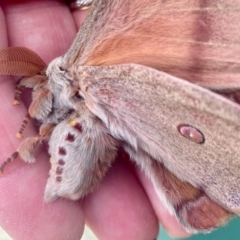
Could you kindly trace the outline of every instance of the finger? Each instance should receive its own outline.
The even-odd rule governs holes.
[[[9,40],[9,46],[24,46],[30,48],[40,54],[43,59],[48,63],[52,59],[65,53],[74,39],[77,30],[74,22],[67,7],[57,1],[18,1],[12,0],[10,1],[6,1],[2,4],[6,18]]]
[[[132,239],[144,240],[147,239],[156,239],[158,232],[159,225],[151,205],[146,195],[137,179],[124,163],[122,158],[120,155],[101,183],[98,189],[84,199],[82,204],[87,223],[99,239],[115,239],[113,240]]]
[[[40,152],[37,156],[37,163],[32,165],[25,164],[19,160],[9,165],[0,180],[1,193],[0,212],[0,225],[15,239],[74,239],[80,239],[82,234],[84,221],[82,211],[78,202],[72,202],[65,200],[58,200],[52,203],[43,203],[43,194],[49,169],[50,167],[45,152]],[[49,1],[29,2],[19,2],[6,1],[4,8],[8,30],[8,38],[11,45],[31,46],[46,62],[65,50],[61,48],[67,48],[75,34],[75,28],[69,11],[57,2]],[[1,143],[0,148],[2,161],[17,148],[19,141],[15,137],[23,117],[26,113],[26,108],[22,105],[18,107],[12,106],[12,99],[14,87],[13,82],[6,78],[2,78],[0,82],[0,95],[1,99],[0,112],[1,119],[0,120]],[[30,125],[25,133],[25,137],[31,135],[35,135],[34,127]],[[1,40],[1,44],[0,48],[6,47],[6,41]],[[0,26],[1,38],[4,27]],[[64,31],[68,33],[66,37]]]

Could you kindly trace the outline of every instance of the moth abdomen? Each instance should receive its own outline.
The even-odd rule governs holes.
[[[82,101],[82,106],[78,113],[74,113],[70,118],[59,123],[54,129],[49,141],[49,153],[51,156],[51,164],[50,177],[47,184],[45,194],[45,199],[48,201],[54,200],[55,198],[60,196],[72,199],[77,199],[84,196],[95,189],[110,167],[116,156],[118,147],[118,142],[109,133],[105,125],[88,110]]]

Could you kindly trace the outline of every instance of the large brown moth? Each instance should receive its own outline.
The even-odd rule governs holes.
[[[15,98],[17,104],[23,87],[33,88],[32,102],[28,114],[41,123],[39,136],[25,139],[20,145],[17,152],[2,165],[1,169],[18,154],[25,162],[34,162],[34,149],[43,140],[49,138],[49,152],[52,164],[45,192],[45,200],[50,201],[60,197],[79,199],[93,190],[104,176],[116,156],[120,145],[151,179],[158,195],[172,214],[174,214],[185,229],[190,232],[207,232],[224,224],[235,215],[240,215],[240,137],[238,133],[240,128],[240,108],[238,104],[240,57],[240,1],[208,0],[182,0],[178,1],[168,0],[95,0],[86,19],[70,49],[65,55],[54,60],[45,68],[45,64],[35,54],[24,48],[11,48],[0,51],[0,73],[10,75],[24,75],[16,89]]]

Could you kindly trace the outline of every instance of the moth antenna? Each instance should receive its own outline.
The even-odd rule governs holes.
[[[0,50],[0,74],[3,75],[7,75],[28,76],[32,76],[42,71],[46,66],[45,62],[34,52],[27,48],[23,47],[11,47],[4,49]]]
[[[16,135],[17,138],[22,138],[22,134],[26,127],[28,123],[31,118],[29,114],[27,114],[24,118],[22,123],[20,129]]]
[[[6,158],[8,159],[4,161],[0,166],[0,175],[2,175],[5,167],[6,167],[7,164],[18,158],[19,153],[18,152],[17,150],[16,152],[15,152],[10,156],[12,157]]]

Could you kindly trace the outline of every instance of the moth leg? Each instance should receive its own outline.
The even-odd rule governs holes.
[[[17,138],[22,138],[22,134],[26,127],[30,119],[30,115],[28,114],[26,114],[26,116],[24,118],[20,128],[17,134],[16,135]]]
[[[34,155],[33,155],[36,148],[41,142],[51,134],[52,130],[55,126],[56,125],[51,124],[47,124],[42,126],[41,126],[39,135],[34,137],[30,137],[24,140],[19,146],[16,152],[15,152],[0,165],[0,174],[3,174],[3,172],[7,164],[8,164],[19,157],[18,156],[20,156],[20,158],[26,162],[31,163],[35,162],[35,160]]]
[[[117,154],[118,142],[109,134],[108,130],[101,120],[95,117],[88,109],[84,108],[77,117],[63,121],[56,126],[49,140],[49,152],[51,156],[51,165],[50,176],[48,180],[45,192],[45,200],[51,201],[59,197],[64,197],[75,200],[80,198],[93,191],[102,179],[114,160]]]
[[[42,141],[50,136],[55,126],[54,124],[44,124],[46,125],[42,125],[39,131],[39,135],[32,137],[27,138],[22,142],[21,143],[18,148],[17,151],[19,154],[20,158],[26,162],[31,163],[35,162],[36,161],[34,155],[34,153],[36,149],[42,142]]]
[[[46,89],[41,89],[38,91],[33,91],[32,95],[33,99],[28,111],[31,117],[37,119],[43,119],[47,117],[51,113],[53,106],[53,95],[50,90]]]
[[[8,164],[14,160],[18,158],[18,152],[14,152],[9,158],[6,158],[8,159],[4,161],[0,166],[0,175],[2,175],[7,164]]]
[[[20,104],[20,100],[22,92],[23,92],[24,88],[34,88],[37,84],[41,82],[45,82],[46,81],[46,77],[42,75],[33,75],[35,76],[27,77],[22,77],[19,82],[15,87],[14,99],[13,103],[14,105],[18,105]]]
[[[158,195],[170,212],[176,216],[179,221],[186,230],[191,233],[202,232],[207,232],[225,224],[235,215],[220,206],[209,198],[202,189],[195,187],[189,183],[181,181],[173,174],[161,163],[155,160],[143,151],[139,150],[137,153],[128,146],[124,148],[136,162],[139,163],[142,168],[151,179]]]

